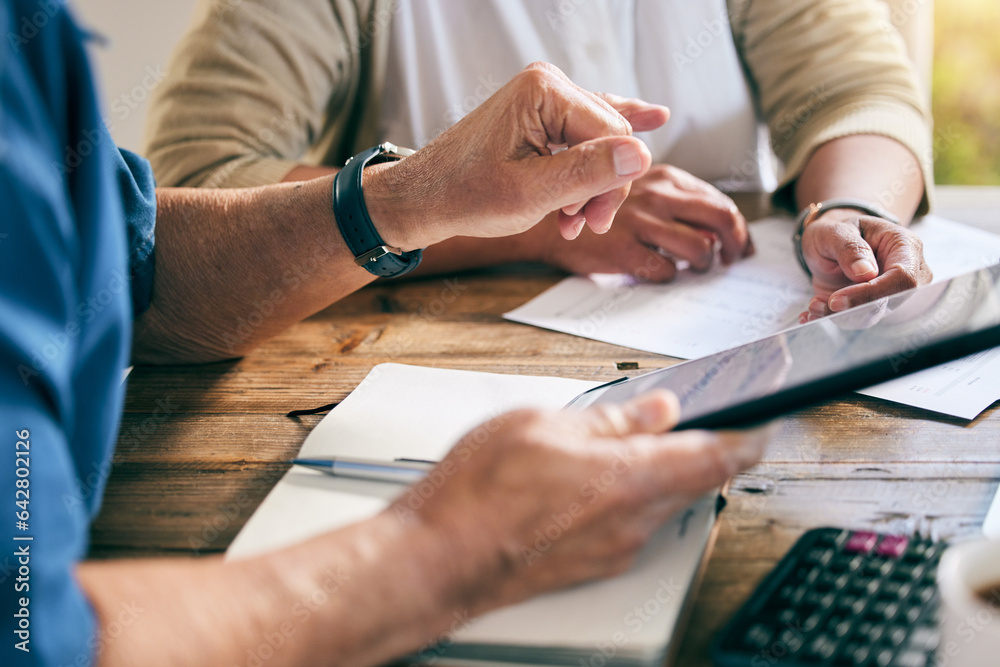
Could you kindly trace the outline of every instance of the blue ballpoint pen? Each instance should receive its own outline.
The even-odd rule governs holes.
[[[313,469],[334,476],[402,484],[411,484],[424,478],[436,462],[414,459],[376,460],[346,457],[323,459],[293,459],[290,463]]]

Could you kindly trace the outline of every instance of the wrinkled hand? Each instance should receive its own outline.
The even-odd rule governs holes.
[[[573,244],[563,240],[542,225],[529,233],[547,237],[541,244],[545,249],[542,261],[572,273],[623,273],[632,275],[644,281],[661,282],[672,280],[678,272],[678,263],[683,262],[698,272],[711,268],[717,254],[726,265],[753,252],[753,247],[744,218],[730,198],[709,184],[681,169],[668,165],[653,165],[647,173],[632,184],[631,191],[615,217],[615,224],[605,236],[599,236],[585,232]]]
[[[667,120],[669,113],[665,107],[584,91],[553,66],[539,62],[526,68],[480,106],[411,157],[394,164],[365,169],[365,199],[375,225],[388,243],[407,249],[423,247],[454,236],[497,237],[525,232],[551,212],[558,211],[558,225],[565,238],[574,238],[585,224],[600,234],[608,230],[619,206],[628,194],[630,181],[644,174],[652,163],[648,149],[631,131],[656,129]]]
[[[599,405],[582,412],[523,410],[507,414],[474,430],[459,442],[435,470],[442,481],[433,495],[405,492],[388,511],[415,519],[453,546],[456,572],[467,572],[478,612],[582,581],[616,574],[628,568],[638,550],[664,521],[693,500],[759,460],[767,440],[764,429],[744,433],[692,431],[664,433],[677,422],[679,410],[673,395],[659,389],[623,405]]]
[[[922,241],[910,229],[883,219],[847,210],[835,209],[824,214],[805,228],[802,241],[803,252],[813,276],[814,298],[809,302],[808,311],[800,315],[800,322],[812,320],[931,282],[933,275],[924,258]]]

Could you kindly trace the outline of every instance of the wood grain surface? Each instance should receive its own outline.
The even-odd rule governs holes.
[[[287,411],[340,402],[376,364],[388,361],[436,367],[606,380],[622,376],[615,364],[635,361],[640,372],[673,364],[673,359],[504,321],[501,317],[562,278],[553,271],[525,267],[371,286],[295,326],[241,360],[204,366],[136,367],[130,378],[121,433],[101,512],[91,531],[93,558],[157,556],[189,557],[223,551],[281,475],[320,416],[286,418]],[[967,536],[977,531],[1000,478],[1000,416],[996,404],[971,423],[852,394],[783,418],[763,464],[734,480],[721,521],[721,531],[680,650],[679,665],[708,665],[707,648],[712,636],[802,532],[811,527],[833,525],[907,532],[916,530],[942,537]],[[959,217],[1000,232],[1000,191],[943,191],[941,197]],[[750,213],[761,210],[759,197],[739,200]]]

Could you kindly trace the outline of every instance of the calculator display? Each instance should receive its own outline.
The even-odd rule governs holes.
[[[589,402],[622,402],[637,394],[656,388],[670,389],[681,402],[681,428],[739,426],[762,421],[786,411],[1000,345],[1000,264],[940,282],[910,290],[772,335],[738,347],[643,375],[594,393],[576,406]]]

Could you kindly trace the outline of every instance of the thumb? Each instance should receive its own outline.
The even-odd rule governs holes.
[[[569,207],[625,185],[646,172],[651,165],[652,159],[649,150],[641,140],[628,136],[615,136],[586,141],[550,156],[542,156],[529,161],[534,167],[525,175],[528,180],[528,191],[536,195],[535,201],[545,201],[548,211]]]
[[[850,225],[839,227],[849,229],[847,238],[841,239],[834,251],[837,262],[846,277],[853,282],[865,282],[876,278],[879,274],[877,261],[873,250],[863,236],[861,228]]]
[[[602,404],[593,406],[582,412],[583,425],[593,436],[619,437],[639,433],[648,433],[659,434],[669,430],[677,424],[680,413],[679,401],[674,394],[661,389],[657,389],[639,396],[623,404]]]

